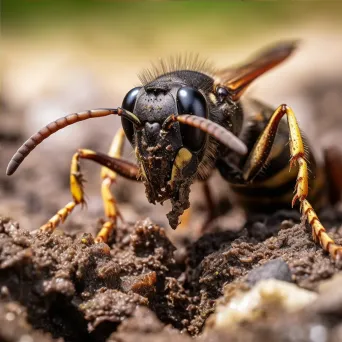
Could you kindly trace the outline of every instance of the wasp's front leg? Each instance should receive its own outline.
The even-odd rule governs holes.
[[[295,194],[292,201],[292,207],[299,199],[302,213],[307,216],[307,219],[312,228],[315,242],[320,242],[321,246],[334,258],[339,259],[342,257],[342,246],[337,245],[328,235],[325,229],[319,220],[318,217],[307,199],[308,193],[308,170],[307,163],[305,159],[305,153],[304,146],[300,131],[294,112],[286,105],[281,105],[276,110],[271,117],[267,125],[254,146],[243,168],[243,177],[246,182],[251,181],[260,171],[265,164],[270,153],[281,118],[286,114],[289,131],[290,152],[291,156],[290,163],[290,168],[297,163],[298,165],[298,173],[295,188]]]
[[[64,222],[67,217],[78,204],[85,204],[83,184],[83,178],[80,169],[80,159],[87,159],[92,160],[99,164],[105,166],[110,171],[131,180],[138,181],[139,179],[139,170],[136,165],[122,159],[112,157],[102,153],[86,149],[81,149],[76,153],[74,155],[71,162],[70,183],[70,190],[74,201],[69,202],[65,207],[60,210],[44,225],[39,229],[51,232],[59,225],[57,224]],[[102,228],[99,234],[104,232],[105,224]],[[99,237],[97,242],[106,240]],[[108,206],[112,211],[113,207]],[[116,210],[115,206],[114,210]]]
[[[71,201],[61,209],[45,224],[40,227],[40,230],[45,231],[51,232],[57,227],[59,223],[63,223],[68,216],[70,215],[73,210],[78,204],[85,205],[84,193],[83,184],[84,180],[81,172],[80,171],[80,165],[79,160],[80,156],[78,152],[73,155],[71,162],[70,173],[70,190],[73,200]]]

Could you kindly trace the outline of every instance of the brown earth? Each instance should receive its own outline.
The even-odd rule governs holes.
[[[63,337],[67,341],[117,341],[131,341],[140,338],[170,341],[175,338],[187,341],[186,335],[199,335],[207,318],[214,310],[215,300],[222,295],[224,284],[230,293],[248,282],[245,276],[253,269],[273,259],[282,258],[289,266],[292,280],[301,287],[317,290],[319,284],[340,270],[342,266],[335,263],[318,247],[312,241],[310,231],[301,224],[296,224],[283,218],[297,216],[290,212],[280,212],[262,221],[256,219],[239,233],[227,232],[207,234],[194,243],[183,242],[184,254],[174,255],[175,248],[166,235],[164,230],[147,220],[120,226],[109,244],[95,244],[90,234],[70,235],[58,231],[51,235],[39,232],[30,233],[10,219],[2,218],[0,226],[0,253],[1,321],[11,323],[2,325],[1,338],[12,342],[25,335],[42,340],[52,340],[41,332],[48,332],[55,338]],[[270,325],[260,322],[250,324],[245,336],[255,331],[256,335],[288,333],[284,325],[290,324],[294,317],[283,318],[284,312],[278,312]],[[320,312],[312,316],[304,313],[294,322],[297,329],[306,329],[302,322],[320,324],[326,327],[335,327],[340,321],[339,316]],[[326,223],[341,222],[341,214],[330,212],[324,217]],[[208,330],[206,336],[218,341],[225,340],[226,336],[219,332]],[[334,232],[336,240],[342,243],[342,232]],[[229,338],[235,341],[242,336],[229,333]],[[182,335],[170,327],[178,329]]]

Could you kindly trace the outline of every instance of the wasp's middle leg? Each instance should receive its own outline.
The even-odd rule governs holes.
[[[315,242],[320,242],[321,246],[334,258],[341,258],[342,254],[342,246],[337,245],[329,236],[321,223],[307,198],[308,194],[308,168],[305,156],[304,146],[300,130],[295,115],[291,109],[285,105],[280,105],[270,118],[268,123],[251,152],[243,169],[243,177],[245,181],[252,181],[260,171],[265,164],[269,156],[277,131],[281,118],[286,114],[289,131],[290,152],[291,156],[290,163],[290,168],[296,163],[298,163],[298,171],[295,189],[295,194],[292,201],[292,207],[298,199],[299,200],[303,214],[307,215],[308,222],[311,225]]]
[[[111,186],[116,182],[117,174],[116,172],[111,170],[106,167],[102,167],[101,172],[101,178],[103,179],[101,187],[101,191],[103,202],[105,214],[108,219],[103,225],[101,229],[97,235],[95,242],[106,242],[111,234],[117,223],[117,218],[123,219],[119,210],[114,196],[111,191]],[[125,138],[124,130],[121,127],[114,137],[108,155],[115,158],[121,158],[122,156]]]

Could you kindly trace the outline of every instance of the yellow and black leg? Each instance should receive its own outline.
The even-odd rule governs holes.
[[[74,155],[71,162],[70,183],[70,190],[74,201],[69,202],[65,207],[60,210],[45,224],[39,229],[51,232],[61,223],[63,223],[68,216],[77,205],[84,205],[85,203],[83,185],[83,178],[80,169],[80,159],[90,159],[101,165],[105,166],[108,170],[113,172],[130,180],[139,181],[139,169],[136,165],[122,159],[109,156],[105,154],[86,149],[81,149],[76,153]],[[111,210],[109,214],[117,213],[116,205],[109,205],[106,200],[111,198],[109,196],[105,198],[108,210]],[[103,226],[100,232],[106,236]],[[105,241],[101,237],[97,240]],[[107,172],[107,177],[109,177]]]
[[[304,146],[300,131],[294,112],[287,105],[281,105],[276,110],[271,117],[268,123],[251,152],[243,169],[243,177],[246,182],[251,181],[260,171],[265,164],[270,153],[281,118],[286,114],[289,131],[289,138],[291,159],[290,162],[290,169],[293,165],[298,164],[298,173],[295,188],[295,194],[292,201],[292,206],[299,200],[302,214],[307,216],[307,219],[312,228],[314,241],[319,242],[323,249],[328,252],[334,258],[339,260],[342,256],[342,246],[337,245],[328,235],[325,229],[319,220],[318,217],[307,199],[308,193],[308,170],[307,163],[305,159],[305,153]]]
[[[111,170],[106,167],[102,167],[101,174],[102,181],[101,190],[105,214],[108,220],[103,224],[101,229],[97,235],[95,242],[107,242],[109,237],[116,226],[118,216],[122,221],[122,217],[119,210],[118,210],[116,201],[111,191],[112,184],[116,182],[117,174],[116,172]],[[111,145],[108,155],[115,158],[121,158],[122,156],[125,138],[125,135],[122,127],[116,134]]]
[[[56,213],[47,223],[40,227],[40,230],[45,231],[51,232],[57,227],[59,223],[63,223],[68,216],[70,215],[73,210],[78,204],[85,205],[84,192],[83,187],[83,183],[84,179],[80,171],[80,165],[79,160],[80,156],[78,152],[73,155],[71,163],[70,174],[70,190],[74,201],[71,201]]]

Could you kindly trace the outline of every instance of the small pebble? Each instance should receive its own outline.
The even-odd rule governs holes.
[[[259,267],[250,271],[247,277],[247,281],[249,285],[254,286],[259,280],[274,279],[285,281],[288,282],[293,282],[291,272],[286,262],[279,258],[270,261]]]

